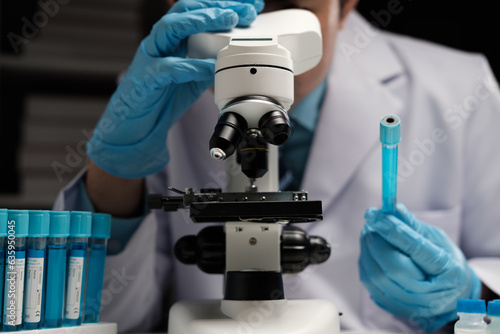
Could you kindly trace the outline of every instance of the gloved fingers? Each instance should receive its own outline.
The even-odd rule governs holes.
[[[181,42],[191,35],[204,32],[229,30],[236,26],[241,16],[255,17],[256,13],[252,6],[246,5],[246,8],[242,14],[234,10],[236,9],[207,8],[195,10],[183,13],[173,13],[165,15],[154,26],[150,34],[141,44],[146,54],[152,57],[165,57],[171,55],[172,52],[181,45]]]
[[[377,263],[382,271],[391,281],[395,282],[405,290],[415,294],[426,295],[431,300],[437,296],[458,291],[457,286],[461,287],[466,278],[467,271],[454,270],[450,270],[441,275],[435,276],[428,276],[423,273],[407,255],[400,252],[379,235],[364,229],[362,234],[361,243],[367,245],[367,250],[371,256]]]
[[[430,292],[431,288],[426,280],[427,275],[424,274],[415,264],[409,256],[397,249],[376,233],[366,233],[364,240],[371,255],[375,259],[386,276],[395,282],[405,282],[404,286],[410,284],[416,288],[412,291],[420,293]]]
[[[445,233],[438,227],[426,224],[417,219],[406,207],[403,203],[397,203],[396,208],[396,217],[400,219],[410,227],[420,234],[429,239],[435,243],[439,245],[448,243],[443,239],[448,239]]]
[[[213,83],[215,67],[215,59],[192,59],[169,57],[164,58],[151,58],[141,62],[146,63],[139,70],[130,70],[120,83],[119,87],[111,99],[109,104],[112,108],[112,112],[121,120],[130,119],[136,119],[149,114],[155,109],[158,102],[165,94],[164,90],[170,83],[202,82],[209,81]],[[198,95],[202,92],[201,90],[195,93]],[[184,99],[188,98],[185,94]]]
[[[396,301],[391,297],[387,295],[375,284],[371,278],[369,271],[366,269],[365,264],[360,261],[359,269],[360,271],[360,277],[363,284],[370,294],[373,301],[382,308],[387,311],[397,316],[406,316],[412,312],[413,307],[409,305],[405,305],[400,303]]]
[[[384,294],[402,303],[422,307],[427,307],[431,301],[439,297],[448,291],[435,291],[429,282],[420,282],[404,276],[404,273],[401,274],[400,280],[395,280],[390,277],[391,273],[384,270],[381,264],[386,260],[390,261],[391,256],[387,257],[377,258],[370,250],[368,246],[371,243],[369,234],[366,240],[361,245],[361,253],[360,262],[363,266],[365,272],[369,273],[369,278],[373,284],[377,286],[380,291],[384,291]],[[401,253],[393,248],[389,253]],[[414,264],[410,264],[417,269]],[[397,269],[401,272],[401,267]]]
[[[391,215],[379,215],[378,219],[368,225],[388,242],[409,256],[420,268],[424,272],[429,275],[438,275],[449,269],[450,261],[449,254],[442,248],[436,245],[431,241],[423,236],[407,225],[399,219]]]
[[[263,0],[234,0],[230,1],[212,0],[182,0],[176,2],[169,11],[169,13],[180,13],[184,12],[198,9],[215,7],[222,8],[231,8],[236,7],[240,5],[250,5],[254,7],[256,13],[260,13],[264,9],[264,4]]]
[[[369,292],[372,299],[376,304],[385,310],[394,315],[408,318],[414,321],[420,318],[423,319],[430,319],[436,316],[439,316],[444,313],[449,312],[450,306],[450,300],[455,300],[452,293],[448,292],[437,294],[430,299],[425,304],[419,305],[412,302],[408,303],[400,300],[379,287],[366,272],[367,271],[363,265],[360,265],[360,269],[361,279],[364,285]]]
[[[190,107],[191,103],[193,103],[195,99],[190,101],[185,99],[181,97],[171,100],[171,110],[174,110],[174,112],[170,113],[168,121],[165,127],[169,128],[183,116],[185,111]],[[204,81],[200,81],[192,82],[181,84],[183,90],[189,91],[192,96],[198,97],[203,92],[209,88],[213,86],[213,76],[211,79]]]
[[[381,211],[380,209],[374,207],[370,207],[372,208],[367,209],[364,215],[364,217],[367,223],[372,223],[376,220],[378,216]]]
[[[159,84],[161,88],[169,84],[174,83],[178,84],[190,82],[194,82],[211,80],[213,83],[215,70],[215,59],[188,59],[180,57],[169,57],[165,58],[159,58],[150,65],[154,68],[154,73],[156,73],[155,82]]]
[[[408,294],[399,285],[388,278],[385,273],[381,268],[378,262],[374,259],[372,255],[368,249],[367,242],[361,242],[361,253],[359,262],[361,279],[363,282],[367,281],[379,291],[384,291],[384,294],[388,296],[396,296],[404,298],[402,299],[407,299],[405,295]]]

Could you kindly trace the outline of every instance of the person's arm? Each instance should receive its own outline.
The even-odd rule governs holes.
[[[105,212],[110,214],[115,217],[126,218],[140,216],[143,210],[143,206],[144,178],[140,178],[128,179],[117,177],[103,170],[90,160],[85,184],[89,198],[94,206],[96,212]]]

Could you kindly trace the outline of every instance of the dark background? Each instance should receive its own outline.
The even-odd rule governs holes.
[[[128,65],[142,36],[149,32],[151,25],[167,11],[166,0],[64,0],[57,15],[26,45],[21,45],[21,52],[15,52],[6,36],[9,31],[21,35],[22,17],[32,18],[39,9],[38,2],[54,2],[59,0],[0,0],[0,151],[2,155],[0,162],[0,207],[4,206],[2,194],[10,194],[21,198],[31,191],[26,179],[37,174],[40,194],[48,193],[45,182],[51,182],[54,194],[64,184],[57,181],[54,172],[50,166],[50,161],[63,161],[66,146],[76,147],[67,136],[61,135],[58,144],[42,145],[35,135],[35,144],[26,143],[32,125],[50,125],[37,131],[44,134],[54,132],[51,122],[59,123],[61,132],[69,132],[73,126],[75,134],[85,129],[91,130],[115,87],[117,77]],[[498,34],[500,26],[494,6],[495,1],[407,0],[360,0],[357,10],[369,21],[391,32],[412,36],[462,50],[481,53],[486,56],[498,80],[500,76],[500,51]],[[92,116],[88,116],[85,124],[79,119],[70,119],[71,112],[65,120],[48,118],[45,110],[53,107],[33,107],[38,117],[29,121],[27,103],[32,96],[47,98],[53,96],[54,101],[72,96],[78,96],[69,106],[75,106],[90,99],[99,99]],[[39,208],[50,205],[52,201],[51,195],[43,202],[20,202],[25,207]],[[21,157],[32,162],[31,167],[22,166]],[[65,176],[64,182],[69,181],[77,169],[73,168],[73,173]],[[69,65],[61,69],[58,59]],[[30,159],[26,158],[28,151],[34,153]],[[85,114],[87,109],[83,107],[81,113]],[[387,14],[392,10],[389,21]]]
[[[495,1],[465,1],[461,0],[455,1],[444,0],[440,1],[420,0],[400,0],[401,12],[391,16],[391,21],[383,28],[389,31],[412,36],[445,45],[462,50],[482,53],[486,56],[498,80],[500,76],[500,39],[498,35],[500,30],[498,11],[493,9]],[[395,1],[383,0],[360,0],[357,10],[369,21],[377,22],[376,18],[380,11],[388,9],[388,4]]]

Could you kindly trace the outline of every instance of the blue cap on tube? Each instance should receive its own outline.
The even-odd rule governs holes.
[[[69,221],[70,223],[70,215],[69,211],[50,211],[50,228],[49,237],[69,237],[70,226]]]
[[[380,125],[380,141],[385,145],[395,145],[400,142],[401,138],[400,118],[396,115],[387,115],[381,118]]]
[[[70,215],[70,237],[91,237],[92,219],[92,213],[84,211],[72,211]]]
[[[8,231],[12,225],[13,234],[16,238],[27,237],[29,230],[29,211],[25,210],[8,210]]]
[[[8,235],[7,232],[7,224],[8,216],[7,209],[0,209],[0,237],[5,237]]]
[[[464,299],[458,299],[457,302],[457,313],[459,312],[464,313],[485,314],[486,312],[486,304],[484,300]]]
[[[49,211],[41,210],[29,210],[29,237],[48,237],[50,230],[50,215]]]
[[[92,216],[92,237],[95,238],[102,238],[106,239],[110,238],[111,226],[111,216],[110,214],[100,213],[94,213]]]
[[[488,302],[488,308],[487,306],[488,315],[493,316],[500,316],[500,300],[494,300]]]

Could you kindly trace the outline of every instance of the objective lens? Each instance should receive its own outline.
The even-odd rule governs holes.
[[[259,178],[263,176],[267,173],[268,169],[268,150],[267,145],[262,136],[253,137],[251,136],[247,136],[243,139],[239,153],[240,153],[241,167],[242,171],[248,178],[253,179]]]
[[[288,115],[284,112],[276,110],[266,113],[259,121],[259,130],[261,131],[262,135],[267,142],[274,145],[281,145],[287,141],[290,135],[291,131],[291,127],[289,121]]]
[[[247,127],[247,124],[243,117],[233,112],[225,112],[219,119],[209,143],[211,157],[217,160],[223,160],[232,155],[242,140],[243,134]]]

